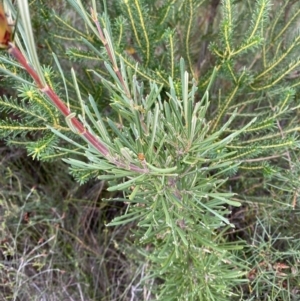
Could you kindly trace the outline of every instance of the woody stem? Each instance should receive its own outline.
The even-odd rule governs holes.
[[[47,85],[43,85],[43,84],[37,73],[30,65],[22,53],[14,44],[10,42],[8,51],[24,68],[28,72],[35,82],[37,86],[43,94],[45,94],[58,110],[63,114],[65,118],[69,116],[72,112],[70,110],[54,91]],[[140,173],[147,173],[149,169],[139,167],[133,164],[126,164],[126,163],[114,158],[110,155],[108,147],[97,137],[96,137],[84,127],[84,125],[74,116],[69,119],[69,120],[79,134],[83,136],[98,152],[109,161],[115,165],[121,168],[128,169]]]

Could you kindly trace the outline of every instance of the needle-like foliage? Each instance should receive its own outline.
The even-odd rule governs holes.
[[[241,232],[240,236],[230,239],[235,227],[243,229],[254,223],[262,233],[273,232],[272,222],[264,217],[265,207],[253,216],[256,206],[274,206],[274,219],[279,219],[276,204],[280,204],[282,210],[296,209],[298,194],[298,140],[299,48],[299,34],[294,27],[299,23],[300,7],[298,2],[285,1],[281,4],[271,0],[246,1],[218,0],[157,1],[133,0],[105,2],[69,0],[70,10],[80,18],[78,23],[54,13],[55,24],[62,31],[51,33],[53,39],[58,41],[59,46],[46,42],[52,52],[46,68],[40,64],[27,2],[19,0],[20,19],[16,25],[16,41],[9,44],[9,55],[1,55],[1,71],[18,92],[12,97],[3,96],[0,100],[0,109],[4,117],[0,122],[0,135],[11,144],[24,145],[33,158],[53,161],[60,157],[69,165],[71,174],[82,184],[94,178],[107,182],[107,191],[120,193],[106,201],[119,201],[126,205],[126,210],[106,224],[111,227],[129,224],[134,225],[130,239],[147,264],[141,283],[150,293],[143,300],[241,300],[240,295],[259,298],[267,289],[258,290],[259,268],[270,273],[269,265],[273,265],[273,287],[283,272],[282,256],[258,260],[259,252],[275,252],[274,239],[253,249],[254,242],[265,240],[262,234]],[[279,290],[271,289],[272,301],[279,297]],[[238,212],[243,212],[243,226],[236,218]],[[141,296],[135,291],[131,300],[138,300]],[[15,8],[10,4],[12,16],[16,16]],[[291,296],[284,289],[283,296]],[[262,280],[264,286],[267,277]]]

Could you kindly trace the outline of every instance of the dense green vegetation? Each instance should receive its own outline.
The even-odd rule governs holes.
[[[2,140],[0,174],[0,295],[3,300],[204,300],[297,300],[299,296],[299,185],[299,64],[299,41],[300,3],[296,1],[171,0],[159,1],[139,0],[113,1],[79,0],[57,1],[54,5],[42,0],[30,2],[28,15],[27,2],[19,0],[18,7],[4,1],[8,19],[16,20],[14,46],[10,45],[1,54],[0,136]]]

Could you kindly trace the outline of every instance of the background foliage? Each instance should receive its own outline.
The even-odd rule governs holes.
[[[70,0],[52,4],[42,1],[31,1],[30,6],[35,40],[45,80],[77,115],[86,128],[104,142],[109,151],[108,156],[99,153],[72,128],[72,117],[63,118],[15,61],[4,52],[1,58],[3,96],[0,101],[0,134],[3,140],[1,174],[1,221],[0,264],[2,297],[16,300],[73,300],[296,300],[299,293],[298,189],[299,185],[298,93],[299,35],[297,30],[300,8],[298,1],[217,1],[188,0],[184,1],[115,1],[107,3]],[[23,18],[18,22],[16,43],[28,54],[26,30]],[[97,8],[99,23],[105,34],[106,49],[90,16],[90,6]],[[79,187],[67,173],[67,162],[71,175],[84,185]],[[118,79],[118,69],[124,81]]]

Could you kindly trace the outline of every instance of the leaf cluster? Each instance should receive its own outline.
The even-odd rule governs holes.
[[[64,120],[40,91],[34,87],[18,65],[12,60],[2,55],[2,71],[22,85],[17,99],[3,97],[0,101],[0,109],[6,118],[0,122],[0,135],[11,143],[24,143],[32,157],[47,160],[60,156],[69,164],[72,175],[82,184],[93,178],[108,181],[108,192],[122,191],[115,200],[126,203],[126,213],[109,221],[109,227],[132,223],[136,225],[133,231],[134,243],[149,265],[144,282],[146,287],[151,279],[157,281],[150,291],[157,300],[227,300],[238,296],[235,289],[248,280],[253,265],[258,276],[259,253],[249,247],[250,255],[246,263],[242,259],[242,242],[231,244],[226,233],[235,225],[234,213],[243,202],[245,218],[253,218],[253,207],[258,204],[280,203],[284,209],[295,208],[298,195],[298,174],[297,162],[299,142],[298,105],[299,33],[293,29],[299,20],[300,3],[287,1],[281,6],[276,1],[264,0],[242,2],[229,0],[217,1],[153,1],[141,0],[99,4],[92,0],[92,14],[80,0],[68,0],[70,5],[82,20],[80,24],[54,13],[55,27],[62,28],[61,35],[53,34],[50,38],[69,42],[65,48],[60,46],[51,59],[55,69],[41,68],[46,81],[66,103],[72,113]],[[107,149],[107,154],[99,152],[82,133],[78,132],[72,121],[76,114],[87,132]],[[264,232],[270,220],[262,218],[263,210],[258,213],[258,228]],[[23,39],[19,46],[27,45],[28,34],[19,26]],[[252,284],[257,296],[264,293],[254,284]],[[279,213],[272,206],[275,220],[280,221]],[[279,274],[274,273],[272,289]],[[281,255],[269,262],[280,262]],[[75,65],[71,71],[66,71],[69,64]],[[277,253],[269,245],[268,253]],[[276,289],[272,294],[273,298],[278,298]],[[33,57],[25,46],[28,56]]]

